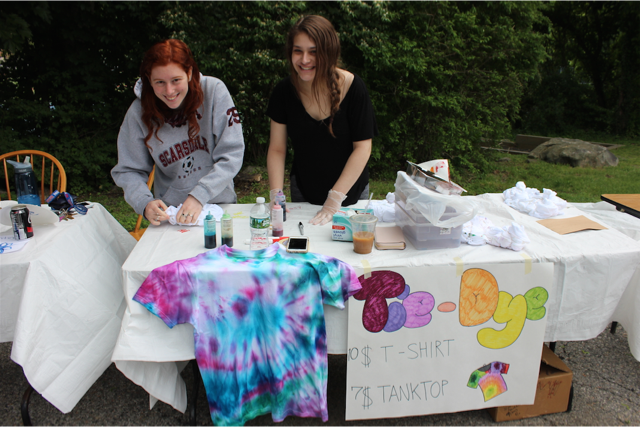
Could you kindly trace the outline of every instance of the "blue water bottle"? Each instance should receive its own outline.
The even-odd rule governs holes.
[[[20,163],[12,160],[7,160],[14,168],[16,189],[17,193],[17,200],[19,204],[27,204],[41,206],[40,198],[38,192],[38,186],[36,178],[29,160],[29,155],[25,159],[24,163]]]

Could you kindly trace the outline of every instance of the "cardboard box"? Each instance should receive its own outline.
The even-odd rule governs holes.
[[[343,207],[333,215],[332,228],[332,240],[353,242],[353,239],[351,225],[349,218],[350,215],[364,213],[373,215],[373,209],[365,209],[345,208]]]
[[[544,344],[535,400],[533,405],[506,406],[487,409],[495,422],[509,421],[549,414],[570,411],[572,402],[573,393],[572,380],[573,374],[569,367],[561,360]]]

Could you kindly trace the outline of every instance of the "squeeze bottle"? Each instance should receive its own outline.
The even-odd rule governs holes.
[[[221,244],[229,247],[233,247],[233,220],[226,210],[222,217],[221,222]]]
[[[216,221],[209,211],[204,220],[204,232],[205,248],[210,249],[216,248],[217,244],[216,227]]]
[[[279,191],[276,196],[275,199],[275,203],[281,206],[282,208],[283,217],[283,221],[286,221],[286,195],[281,191]]]
[[[272,207],[271,215],[272,235],[274,237],[279,237],[283,236],[283,226],[284,228],[283,219],[283,213],[284,209],[280,205],[276,204]]]

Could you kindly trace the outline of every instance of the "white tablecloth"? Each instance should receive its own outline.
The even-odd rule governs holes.
[[[310,237],[312,251],[333,256],[351,264],[359,274],[364,272],[363,261],[368,262],[372,269],[409,266],[450,265],[461,267],[466,263],[498,263],[554,262],[554,285],[547,305],[548,315],[545,341],[589,340],[601,333],[611,320],[619,320],[628,332],[633,353],[640,361],[640,325],[636,319],[640,284],[640,243],[586,211],[569,205],[563,217],[584,215],[607,226],[608,230],[588,231],[560,235],[537,223],[537,219],[514,210],[503,203],[502,194],[486,194],[470,197],[478,207],[478,214],[489,217],[496,226],[509,226],[513,220],[525,227],[531,241],[521,253],[491,246],[470,246],[463,243],[459,248],[428,251],[417,251],[408,242],[408,249],[401,251],[375,251],[367,255],[354,254],[351,242],[336,242],[331,239],[331,225],[313,226],[307,223],[319,207],[306,204],[288,203],[289,211],[285,225],[285,235],[298,236],[298,222],[303,221],[305,234]],[[193,327],[185,323],[171,329],[132,298],[146,277],[153,269],[180,259],[186,259],[205,251],[202,228],[163,225],[148,229],[123,266],[124,283],[127,307],[113,357],[116,366],[129,378],[146,389],[150,394],[182,411],[186,410],[186,391],[175,362],[194,359]],[[347,353],[347,312],[326,306],[328,348],[330,353]],[[234,218],[234,248],[249,249],[245,242],[249,237],[248,216],[251,205],[223,205]],[[622,301],[623,295],[637,298]]]
[[[34,225],[34,235],[23,249],[17,252],[0,254],[0,342],[13,341],[11,359],[21,365],[27,379],[37,392],[64,413],[70,412],[85,393],[109,365],[125,308],[121,271],[122,265],[137,242],[100,204],[94,204],[85,216],[77,215],[72,220],[46,225]],[[11,227],[0,225],[0,236],[12,236]]]

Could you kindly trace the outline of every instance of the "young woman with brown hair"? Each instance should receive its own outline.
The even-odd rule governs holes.
[[[271,96],[267,112],[271,120],[270,143],[267,159],[267,165],[272,198],[283,187],[285,161],[287,149],[287,138],[291,139],[294,155],[291,177],[291,202],[306,202],[324,206],[310,222],[316,224],[323,225],[331,221],[333,214],[343,205],[348,206],[368,197],[368,172],[367,163],[371,153],[372,139],[378,134],[373,107],[364,83],[358,76],[338,67],[340,52],[340,45],[337,33],[331,23],[323,17],[311,15],[300,19],[289,32],[286,43],[286,52],[291,75],[278,83]]]
[[[182,206],[175,217],[177,222],[187,224],[196,223],[205,203],[235,203],[237,199],[232,180],[241,168],[244,151],[244,142],[239,117],[233,101],[224,83],[216,78],[201,75],[190,50],[183,41],[171,39],[157,43],[145,53],[140,70],[140,79],[135,89],[138,99],[134,100],[126,115],[118,136],[118,163],[111,172],[115,183],[124,189],[125,199],[138,214],[143,214],[154,226],[169,218],[165,212],[168,206]],[[147,187],[146,182],[154,164],[156,168],[154,183],[155,198]]]

